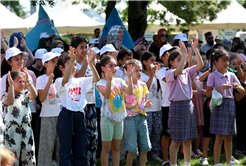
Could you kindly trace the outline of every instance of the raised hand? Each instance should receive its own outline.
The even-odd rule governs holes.
[[[153,100],[149,100],[145,102],[145,107],[151,108],[153,105],[151,102]]]
[[[26,67],[22,68],[21,70],[25,75],[25,80],[28,81],[28,74],[29,76],[28,71]]]
[[[128,66],[130,65],[127,65],[127,71],[125,72],[127,76],[127,77],[131,77],[135,68],[136,67],[132,67],[132,65]],[[124,68],[124,70],[125,70],[125,69]]]
[[[107,68],[106,67],[104,72],[105,74],[106,80],[111,81],[112,81],[114,75],[111,70],[112,69]]]
[[[9,85],[13,85],[14,83],[11,76],[10,71],[8,71],[8,81]]]
[[[87,57],[86,55],[86,58],[88,65],[89,63],[93,63],[94,60],[96,55],[96,51],[95,53],[91,48]]]
[[[159,67],[157,65],[151,64],[151,74],[153,77],[156,73],[156,69]]]
[[[187,57],[187,61],[191,60],[192,56],[192,51],[190,47],[189,49],[186,59]]]
[[[73,60],[77,59],[76,58],[77,52],[75,52],[75,47],[74,49],[71,45],[69,48],[69,51],[68,51],[70,55],[70,58]]]
[[[4,32],[1,28],[1,42],[4,38]]]
[[[22,48],[26,47],[26,45],[25,38],[21,38],[20,45]]]
[[[193,49],[196,49],[198,45],[198,40],[194,35],[193,37],[194,41],[192,40],[191,39],[191,44]]]
[[[54,74],[52,72],[49,76],[49,78],[48,82],[51,84],[53,80],[54,76]]]
[[[179,46],[181,53],[184,53],[182,54],[187,53],[187,50],[184,43],[180,40],[179,42]]]
[[[19,43],[19,42],[16,36],[14,36],[14,47],[17,47]]]
[[[244,61],[240,58],[238,58],[236,64],[237,67],[240,67],[243,62]]]
[[[60,39],[59,38],[56,34],[52,34],[51,37],[56,40]]]

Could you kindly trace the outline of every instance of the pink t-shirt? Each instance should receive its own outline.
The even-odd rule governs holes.
[[[240,86],[240,83],[235,74],[227,71],[228,72],[224,75],[218,71],[216,69],[213,73],[209,74],[207,84],[207,86],[214,87],[215,89],[220,87],[223,84],[228,84],[232,85],[232,83],[238,83]],[[233,88],[229,88],[231,89],[228,89],[218,92],[221,93],[222,97],[225,98],[234,98],[233,95]]]
[[[169,97],[168,96],[169,101],[176,101],[191,100],[192,96],[192,86],[191,79],[197,76],[196,67],[196,65],[189,68],[184,69],[181,74],[176,77],[174,77],[174,71],[177,69],[170,69],[166,71],[166,81],[170,92]]]

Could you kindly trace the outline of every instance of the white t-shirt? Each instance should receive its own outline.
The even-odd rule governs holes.
[[[161,88],[158,92],[158,86],[157,79],[158,78],[154,77],[151,84],[149,88],[149,93],[147,95],[147,100],[153,100],[151,101],[153,105],[151,108],[146,107],[146,109],[145,107],[146,112],[150,112],[159,111],[161,110]],[[143,73],[141,75],[140,81],[142,81],[146,83],[148,82],[149,78],[150,77]]]
[[[168,100],[169,92],[170,94],[169,89],[167,83],[163,81],[163,79],[166,75],[166,71],[170,68],[165,67],[163,67],[159,70],[158,74],[158,78],[161,86],[162,93],[162,97],[161,106],[164,107],[169,107],[170,105],[170,101]]]
[[[58,94],[61,100],[61,105],[67,109],[71,111],[73,111],[78,112],[76,111],[84,112],[84,107],[86,106],[87,102],[85,99],[85,94],[90,90],[92,86],[93,79],[92,77],[84,78],[86,77],[82,77],[80,78],[70,78],[68,82],[63,86],[62,87],[62,82],[63,78],[57,78],[55,82],[56,87],[58,92]]]
[[[120,78],[124,80],[125,81],[127,81],[127,77],[124,73],[123,69],[120,67],[117,69],[115,76],[114,74],[115,79],[116,78]]]
[[[40,115],[40,117],[51,117],[58,116],[61,110],[60,107],[60,99],[57,92],[56,87],[54,83],[52,83],[49,88],[48,93],[44,101],[43,103],[42,101],[42,107]],[[37,79],[36,86],[36,90],[44,90],[48,82],[49,78],[50,77],[45,74],[40,76]]]
[[[91,86],[93,87],[90,89],[91,90],[87,92],[85,96],[86,96],[87,103],[91,104],[95,104],[95,86]],[[84,78],[85,77],[93,77],[93,73],[92,70],[88,64],[85,74]],[[80,70],[82,67],[82,65],[78,63],[76,63],[77,70]]]
[[[1,90],[0,99],[2,96],[6,91],[6,81],[8,74],[8,73],[4,75],[1,80]],[[28,78],[33,84],[33,80],[32,77],[28,74]]]

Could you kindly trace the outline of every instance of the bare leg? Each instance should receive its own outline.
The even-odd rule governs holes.
[[[220,161],[221,147],[223,140],[223,135],[216,135],[216,137],[214,145],[214,164],[218,164]]]
[[[211,139],[210,137],[204,137],[203,142],[203,153],[202,158],[207,158],[207,153],[209,145],[209,143]]]
[[[101,160],[101,165],[104,166],[108,166],[108,160],[109,154],[111,147],[111,142],[113,141],[102,141],[102,148],[100,160]]]
[[[163,157],[163,162],[168,161],[169,161],[168,157],[168,153],[169,145],[170,136],[167,136],[163,135],[161,140],[161,144]]]
[[[197,132],[198,138],[194,139],[194,148],[195,150],[199,149],[200,145],[201,135],[201,126],[197,126]]]
[[[141,151],[140,154],[140,159],[139,157],[140,162],[140,166],[145,166],[147,158],[147,152],[145,152]]]
[[[127,152],[127,166],[132,166],[133,162],[133,158],[134,154],[135,153]]]
[[[176,164],[177,162],[177,155],[179,148],[179,147],[181,143],[176,142],[172,141],[170,147],[170,151],[169,149],[170,153],[170,158],[171,164]]]
[[[190,162],[191,158],[191,140],[186,140],[188,141],[181,143],[183,144],[184,156],[184,161],[186,162]]]
[[[228,135],[224,136],[224,146],[226,154],[226,159],[228,165],[231,161],[232,151],[232,135]]]
[[[119,140],[113,139],[112,142],[112,162],[113,166],[118,166],[120,161],[120,152],[119,148],[121,140]]]

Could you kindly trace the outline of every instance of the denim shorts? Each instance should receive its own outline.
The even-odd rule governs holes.
[[[139,144],[140,151],[147,152],[149,152],[151,149],[151,145],[149,137],[147,122],[147,117],[141,114],[138,114],[138,115],[131,117],[129,117],[125,118],[124,123],[125,141],[126,149],[127,151],[135,154],[136,153],[137,153],[138,144],[136,143],[140,143]]]

